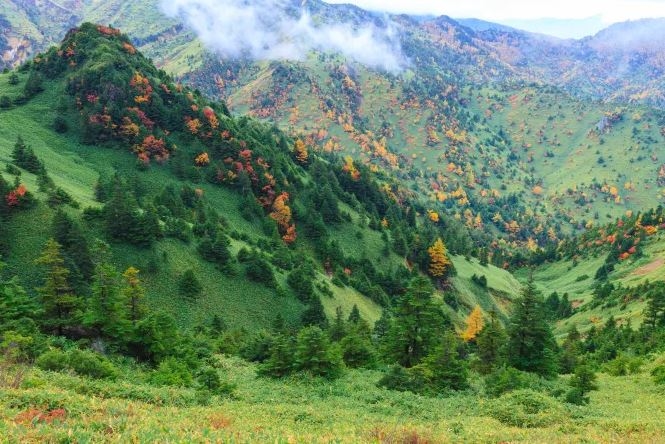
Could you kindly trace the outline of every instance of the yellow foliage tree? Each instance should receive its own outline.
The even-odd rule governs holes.
[[[438,238],[432,246],[427,249],[430,257],[429,272],[434,278],[442,278],[448,270],[451,263],[448,257],[446,248],[441,238]]]
[[[294,148],[294,154],[299,163],[307,163],[308,157],[308,152],[307,148],[305,144],[302,140],[299,139],[295,141]]]
[[[482,313],[480,308],[477,304],[465,321],[466,325],[466,329],[462,332],[461,337],[466,343],[476,338],[478,334],[483,328],[483,322]]]

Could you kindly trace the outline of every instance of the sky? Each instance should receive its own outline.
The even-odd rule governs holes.
[[[613,23],[652,17],[665,17],[665,0],[558,0],[554,1],[540,0],[325,0],[329,3],[351,3],[366,9],[396,13],[445,15],[455,18],[476,18],[501,23],[536,32],[540,32],[566,38],[571,37],[577,38],[587,35],[591,35]]]

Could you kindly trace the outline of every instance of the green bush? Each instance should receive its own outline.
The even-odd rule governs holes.
[[[610,376],[623,376],[631,374],[639,373],[644,362],[643,359],[638,357],[621,354],[619,356],[603,365],[602,370]]]
[[[193,381],[192,375],[186,364],[179,361],[173,357],[168,357],[160,363],[157,369],[152,374],[149,381],[153,384],[161,386],[171,386],[188,387],[192,385]]]
[[[665,365],[659,365],[652,370],[651,373],[652,378],[655,384],[661,385],[665,384]]]
[[[56,349],[50,350],[38,357],[35,363],[38,367],[44,370],[51,371],[63,371],[69,369],[69,358],[67,353],[61,350]]]
[[[562,424],[566,419],[567,413],[563,405],[554,399],[542,393],[528,389],[524,390],[519,390],[506,394],[491,402],[488,409],[488,414],[502,423],[507,425],[524,428],[537,427],[543,427],[555,424]]]
[[[68,364],[70,368],[80,375],[101,379],[114,379],[118,376],[118,372],[114,365],[106,358],[90,350],[72,350],[69,354]]]
[[[54,371],[60,371],[71,370],[82,376],[87,376],[100,379],[115,379],[118,375],[118,371],[112,363],[104,357],[90,350],[72,350],[68,352],[56,349],[46,352],[37,358],[36,365],[43,370]]]

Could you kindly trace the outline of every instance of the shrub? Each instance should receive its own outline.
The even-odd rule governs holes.
[[[665,384],[665,365],[660,365],[656,367],[651,371],[652,380],[653,380],[655,384],[661,385]]]
[[[53,127],[56,132],[60,134],[66,133],[68,131],[69,127],[65,119],[60,116],[56,116],[53,123]]]
[[[603,365],[602,370],[610,376],[623,376],[638,373],[643,365],[643,360],[638,357],[621,354],[619,356]]]
[[[537,427],[543,427],[555,424],[563,423],[566,419],[566,410],[558,401],[544,394],[528,389],[524,390],[519,390],[506,394],[495,400],[489,405],[488,414],[502,423],[507,425],[524,428]]]
[[[68,369],[68,357],[67,353],[61,350],[55,349],[46,352],[37,358],[36,363],[37,367],[49,371],[63,371]]]
[[[431,376],[429,370],[423,365],[417,365],[408,369],[398,365],[395,365],[381,378],[377,384],[380,387],[384,387],[392,390],[403,391],[409,391],[415,393],[425,393],[429,391],[428,384]]]
[[[150,382],[156,385],[167,386],[173,386],[186,387],[191,386],[193,382],[193,378],[186,364],[173,357],[168,357],[160,363],[157,369],[152,374],[150,378]]]
[[[118,375],[118,371],[112,363],[104,357],[90,350],[74,350],[67,352],[55,349],[46,352],[36,359],[36,365],[43,370],[54,371],[59,371],[72,370],[79,375],[102,379],[115,379]]]
[[[80,375],[101,379],[114,379],[118,376],[118,372],[114,365],[106,358],[90,350],[73,350],[69,353],[68,360],[68,364],[70,368]]]

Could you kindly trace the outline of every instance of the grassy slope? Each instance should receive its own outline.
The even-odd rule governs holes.
[[[54,442],[64,440],[82,442],[112,441],[165,442],[206,441],[299,443],[320,442],[356,443],[361,442],[521,442],[538,443],[571,442],[662,442],[665,438],[665,412],[662,408],[662,391],[651,382],[647,368],[643,373],[625,377],[611,377],[601,374],[599,378],[599,391],[591,393],[591,405],[584,407],[562,407],[561,419],[548,427],[524,428],[506,425],[491,416],[499,400],[489,400],[470,393],[444,398],[427,398],[409,393],[391,392],[374,386],[381,374],[375,371],[350,371],[336,382],[300,380],[276,381],[255,377],[255,366],[233,358],[222,358],[221,362],[226,378],[239,386],[233,399],[210,398],[212,405],[205,407],[190,407],[194,394],[190,389],[158,388],[142,385],[140,374],[118,383],[93,382],[84,378],[30,369],[25,379],[27,388],[15,389],[0,388],[0,434],[10,442]],[[65,408],[67,415],[64,421],[49,425],[39,422],[21,421],[21,413],[31,408],[43,408]],[[120,392],[124,398],[161,399],[162,405],[118,398]],[[95,383],[95,392],[112,394],[93,396],[85,395]]]

